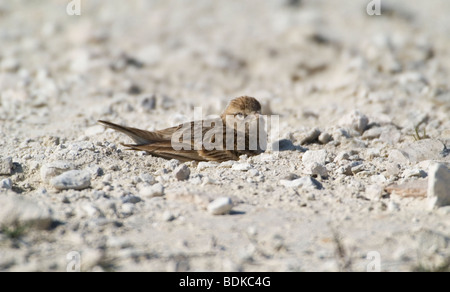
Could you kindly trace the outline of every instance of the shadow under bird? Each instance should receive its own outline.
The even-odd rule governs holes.
[[[148,131],[131,127],[124,126],[101,120],[97,121],[107,127],[126,134],[133,140],[136,144],[121,144],[130,150],[145,151],[154,156],[170,159],[177,159],[181,161],[214,161],[221,162],[229,160],[238,160],[240,155],[246,155],[251,156],[259,154],[263,151],[265,140],[260,138],[266,133],[261,131],[262,123],[260,118],[261,106],[256,98],[244,96],[231,100],[221,116],[214,120],[193,121],[157,131]]]

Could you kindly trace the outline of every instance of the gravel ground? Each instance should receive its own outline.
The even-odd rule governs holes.
[[[17,271],[376,271],[450,270],[450,51],[450,1],[441,0],[419,1],[382,1],[381,15],[369,16],[365,9],[370,0],[310,1],[207,1],[81,1],[81,15],[68,15],[65,8],[70,1],[50,0],[35,1],[15,0],[0,3],[0,270]],[[139,152],[127,151],[119,144],[130,139],[95,123],[100,119],[150,130],[172,126],[192,118],[194,107],[201,107],[204,115],[219,114],[230,99],[243,95],[255,96],[262,103],[265,114],[279,115],[280,151],[224,163],[168,161]]]

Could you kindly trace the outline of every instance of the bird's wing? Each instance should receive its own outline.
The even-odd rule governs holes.
[[[200,156],[204,157],[204,160],[215,161],[221,162],[231,160],[238,160],[239,158],[234,151],[224,150],[200,150],[199,152]]]
[[[168,128],[160,131],[155,131],[153,132],[130,127],[123,126],[113,123],[107,121],[99,120],[98,122],[105,126],[113,129],[123,133],[129,136],[137,145],[148,144],[156,142],[166,141],[171,139],[172,134],[178,129],[178,125],[177,127]]]
[[[177,159],[181,161],[187,161],[194,160],[203,161],[208,160],[201,156],[199,150],[175,150],[172,146],[171,141],[167,141],[163,142],[158,142],[151,144],[141,145],[125,144],[121,144],[124,146],[129,148],[128,150],[146,151],[155,156],[162,157],[168,159]]]

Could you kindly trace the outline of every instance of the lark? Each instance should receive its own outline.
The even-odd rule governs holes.
[[[181,161],[214,161],[221,162],[229,160],[238,160],[241,155],[253,156],[263,152],[265,138],[260,117],[261,113],[261,105],[256,98],[243,96],[232,100],[220,116],[216,119],[193,121],[157,131],[148,131],[136,128],[123,126],[102,120],[97,121],[105,126],[126,134],[133,140],[136,144],[121,144],[130,150],[145,151],[154,156],[170,159],[177,159]]]

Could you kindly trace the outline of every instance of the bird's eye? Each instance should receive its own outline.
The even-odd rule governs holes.
[[[237,113],[236,116],[236,118],[241,120],[244,119],[244,114],[242,113]]]

